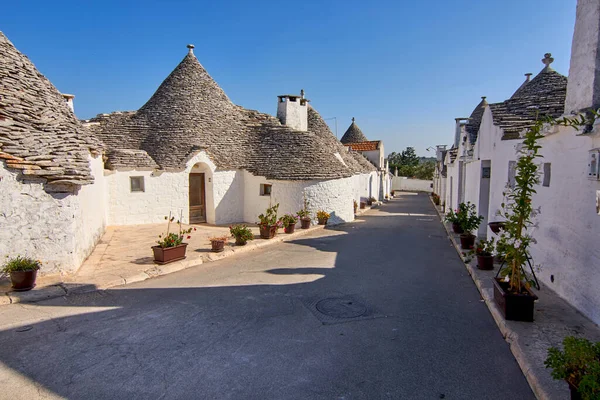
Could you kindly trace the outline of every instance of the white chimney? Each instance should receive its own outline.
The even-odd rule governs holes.
[[[308,104],[309,100],[305,99],[304,90],[301,90],[301,95],[282,95],[278,96],[277,118],[279,119],[281,123],[293,129],[300,131],[308,131],[308,123],[307,119],[308,115]]]
[[[74,105],[73,100],[75,96],[71,94],[62,94],[62,95],[70,109],[74,112]]]
[[[570,114],[587,108],[600,106],[600,0],[578,0],[576,11],[576,20],[572,43],[572,47],[565,108],[565,114]]]

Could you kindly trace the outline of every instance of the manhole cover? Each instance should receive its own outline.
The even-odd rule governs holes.
[[[328,298],[320,301],[316,304],[316,309],[321,313],[334,318],[355,318],[364,315],[367,311],[367,306],[353,299],[345,298]]]

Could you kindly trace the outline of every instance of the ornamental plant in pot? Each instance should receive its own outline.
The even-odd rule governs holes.
[[[494,260],[494,255],[493,255],[495,244],[495,239],[493,238],[489,240],[480,240],[477,244],[475,248],[475,253],[477,260],[477,267],[482,270],[493,270]]]
[[[355,214],[356,214],[358,207],[358,202],[355,200],[353,200],[354,215]]]
[[[170,213],[168,217],[165,216],[165,220],[168,220],[167,231],[165,235],[159,235],[158,245],[152,247],[154,258],[154,263],[163,264],[180,260],[185,259],[187,244],[182,241],[187,234],[187,239],[191,239],[190,233],[197,228],[182,229],[181,220],[181,213],[180,218],[177,222],[179,228],[178,233],[170,232],[170,226],[174,219]]]
[[[298,221],[298,217],[297,215],[289,214],[285,214],[280,220],[284,228],[284,233],[289,234],[293,233],[295,229],[295,225],[296,225]]]
[[[376,198],[371,196],[367,199],[367,203],[370,207],[375,201],[376,203]]]
[[[228,241],[228,236],[220,236],[216,237],[212,237],[208,239],[211,243],[212,248],[211,249],[212,252],[223,252],[225,243]]]
[[[246,245],[248,240],[253,240],[254,236],[251,230],[245,225],[234,225],[229,227],[231,235],[235,238],[235,244],[241,246]]]
[[[475,204],[468,202],[466,203],[461,203],[459,206],[458,218],[460,227],[463,232],[460,236],[461,246],[462,249],[473,249],[476,237],[472,232],[477,230],[484,218],[483,216],[478,216],[476,210]]]
[[[40,260],[35,260],[31,258],[18,255],[15,257],[11,258],[3,265],[2,270],[3,273],[9,274],[11,281],[13,291],[27,291],[34,288],[38,270],[40,269],[42,264]]]
[[[319,210],[317,213],[318,224],[321,225],[326,225],[329,218],[330,218],[330,214],[323,210]]]
[[[600,400],[600,342],[594,343],[586,339],[570,336],[563,339],[563,350],[553,347],[548,350],[547,358],[544,363],[546,367],[552,369],[551,376],[557,380],[564,380],[568,383],[572,400]]]
[[[460,220],[458,214],[458,209],[456,210],[451,210],[445,215],[444,220],[444,221],[449,223],[452,224],[452,228],[454,233],[458,234],[462,234],[464,232],[463,231],[460,224]]]
[[[279,204],[278,202],[277,204],[268,208],[265,213],[258,216],[259,220],[258,224],[260,232],[260,237],[264,239],[270,239],[274,237],[277,233],[277,229],[281,226],[281,222],[277,219],[277,215]]]
[[[309,229],[311,225],[311,218],[310,213],[308,207],[309,207],[309,203],[305,196],[304,195],[303,209],[297,212],[297,214],[300,219],[301,223],[301,228],[304,229]]]

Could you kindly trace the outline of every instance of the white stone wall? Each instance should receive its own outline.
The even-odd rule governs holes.
[[[394,177],[392,181],[392,189],[400,191],[417,191],[432,192],[433,190],[432,185],[434,181],[428,180],[411,179],[406,177]]]
[[[244,210],[244,221],[249,222],[257,222],[259,214],[264,213],[269,206],[279,203],[279,216],[289,213],[295,213],[303,208],[304,194],[310,203],[309,208],[315,221],[317,210],[324,210],[331,213],[330,224],[352,221],[354,217],[353,210],[353,199],[355,199],[355,188],[360,186],[361,176],[359,175],[350,178],[322,181],[288,181],[268,180],[263,177],[257,177],[244,170],[244,183],[245,187],[244,194],[245,199]],[[260,184],[272,184],[272,191],[270,196],[260,196]]]
[[[136,171],[138,170],[118,171],[105,171],[109,206],[108,211],[108,224],[113,225],[126,225],[164,222],[164,217],[170,212],[177,217],[182,213],[184,222],[189,222],[189,176],[191,172],[205,174],[205,190],[207,218],[207,222],[211,224],[224,224],[241,221],[243,217],[244,185],[242,171],[216,171],[216,167],[205,152],[200,152],[188,162],[185,170],[180,172]],[[130,180],[131,176],[144,176],[145,192],[130,192]]]
[[[84,186],[80,189],[67,193],[46,193],[42,180],[29,180],[25,182],[18,180],[16,173],[5,168],[5,164],[1,163],[0,172],[1,211],[0,218],[0,259],[4,260],[8,256],[24,255],[41,260],[43,264],[41,274],[76,271],[82,262],[89,254],[104,230],[105,220],[101,158],[90,159],[91,165],[96,180],[94,184]]]

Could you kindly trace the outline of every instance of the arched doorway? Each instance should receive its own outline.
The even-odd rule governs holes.
[[[189,219],[191,224],[202,223],[206,222],[206,196],[205,173],[190,172],[189,177]]]

